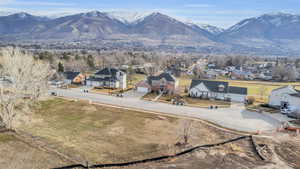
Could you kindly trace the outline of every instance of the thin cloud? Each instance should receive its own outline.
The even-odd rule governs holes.
[[[214,5],[208,4],[188,4],[184,5],[184,7],[189,8],[205,8],[214,7]]]
[[[4,5],[12,3],[14,0],[0,0],[0,5]]]
[[[6,5],[17,5],[34,6],[74,6],[77,4],[71,3],[66,3],[54,2],[50,2],[34,1],[22,1],[10,0],[0,0],[0,5],[1,3],[1,1]]]

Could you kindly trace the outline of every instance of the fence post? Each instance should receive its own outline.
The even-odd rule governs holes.
[[[86,168],[89,169],[90,169],[88,161],[86,161]]]

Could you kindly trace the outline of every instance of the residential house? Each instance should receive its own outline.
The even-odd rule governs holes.
[[[290,85],[288,86],[286,86],[275,89],[272,91],[269,97],[269,105],[273,107],[279,108],[282,107],[286,108],[290,106],[298,108],[300,111],[300,91],[294,88],[296,87]]]
[[[135,87],[136,91],[140,93],[147,93],[151,92],[151,87],[148,83],[147,81],[142,81],[138,83],[135,85]]]
[[[118,89],[116,88],[122,89],[126,89],[127,87],[127,77],[126,73],[118,69],[114,68],[104,68],[96,73],[92,76],[89,77],[86,81],[86,85],[89,86],[101,88],[111,88]]]
[[[219,81],[199,80],[192,80],[191,87],[190,85],[189,95],[190,97],[201,98],[213,99],[222,100],[226,100],[236,102],[244,102],[246,99],[248,93],[247,88],[245,88],[229,86],[228,82]]]
[[[272,73],[265,73],[263,72],[258,75],[258,79],[264,80],[268,81],[273,79]]]
[[[151,91],[156,92],[162,92],[171,94],[175,94],[177,90],[179,85],[179,81],[172,75],[169,73],[161,73],[160,75],[156,76],[150,76],[147,78],[147,82],[151,87]]]
[[[247,72],[239,70],[233,70],[230,74],[231,79],[236,80],[236,79],[243,80],[252,80],[254,79],[254,75],[250,72]]]
[[[64,83],[67,84],[83,84],[85,80],[85,76],[79,72],[68,71],[63,73],[64,79]]]
[[[205,75],[205,78],[210,79],[216,79],[219,74],[220,73],[213,69],[209,69],[211,70],[206,70],[204,71]]]

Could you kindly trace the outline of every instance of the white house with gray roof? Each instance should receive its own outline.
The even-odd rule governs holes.
[[[283,107],[287,108],[289,106],[295,107],[299,109],[300,111],[300,91],[295,89],[295,87],[290,85],[288,86],[286,86],[275,89],[272,91],[269,97],[269,104],[270,106],[280,108],[278,107]]]
[[[222,100],[229,100],[235,102],[244,102],[246,99],[248,93],[247,88],[245,88],[229,86],[228,82],[217,81],[201,80],[192,80],[191,87],[190,85],[189,95],[190,97],[201,98],[215,99]]]

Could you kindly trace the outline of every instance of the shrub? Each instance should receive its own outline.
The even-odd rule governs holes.
[[[251,96],[250,95],[247,99],[247,103],[250,105],[254,104],[255,101],[255,97]]]

